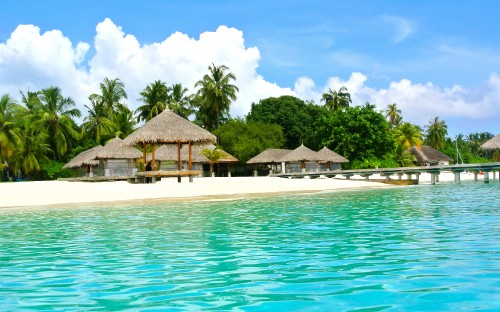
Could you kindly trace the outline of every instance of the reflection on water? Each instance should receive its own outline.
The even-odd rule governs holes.
[[[500,307],[500,222],[498,204],[500,197],[500,186],[496,184],[464,183],[459,185],[418,186],[392,189],[330,193],[232,201],[133,206],[6,212],[0,214],[0,305],[3,310],[34,309],[98,309],[109,310],[167,308],[174,310],[226,309],[260,310],[331,310],[344,311],[360,309],[364,311],[399,310],[451,310],[466,309],[493,310]]]

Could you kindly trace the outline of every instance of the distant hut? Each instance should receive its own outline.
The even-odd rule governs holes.
[[[134,175],[137,171],[137,160],[142,157],[142,153],[137,149],[135,147],[122,145],[123,140],[118,137],[116,137],[109,142],[97,152],[96,158],[100,161],[102,173],[99,175],[110,176],[129,176]]]
[[[318,154],[321,158],[320,162],[320,170],[332,170],[341,169],[341,163],[345,163],[350,162],[346,158],[325,147],[324,148],[319,151],[318,150]]]
[[[181,170],[181,147],[184,143],[188,145],[188,156],[189,170],[192,170],[192,143],[216,143],[216,137],[208,131],[196,125],[190,121],[179,116],[166,108],[164,111],[147,122],[124,139],[122,145],[131,146],[139,144],[143,147],[143,161],[146,165],[146,145],[150,143],[152,147],[151,162],[152,171],[156,168],[155,146],[161,144],[177,144],[177,170]],[[180,183],[180,175],[178,179]]]
[[[252,164],[254,167],[254,175],[258,175],[258,165],[266,165],[269,170],[270,175],[274,172],[283,172],[284,174],[285,169],[285,165],[282,159],[285,155],[292,151],[288,149],[279,149],[269,148],[247,161],[247,164]]]
[[[318,153],[306,147],[303,144],[297,148],[284,156],[281,160],[287,163],[287,172],[292,172],[319,171],[319,162],[323,159]]]
[[[238,163],[239,161],[237,158],[223,150],[219,148],[218,150],[221,152],[221,157],[218,161],[217,163],[222,164],[227,164],[227,172],[228,177],[231,177],[231,166],[229,166],[233,163]],[[208,144],[210,145],[200,146],[200,152],[205,148],[207,148],[213,151],[216,147],[212,144]]]
[[[417,146],[413,146],[408,150],[414,157],[414,163],[418,166],[425,166],[444,165],[448,165],[453,159],[433,148],[432,147],[423,145],[419,150]]]
[[[99,145],[87,150],[82,152],[73,158],[73,159],[63,166],[63,169],[74,169],[77,176],[86,176],[91,177],[98,174],[98,170],[99,160],[96,159],[97,153],[104,147]]]
[[[481,149],[485,151],[491,151],[494,161],[500,161],[500,134],[498,134],[492,138],[481,145],[480,148]]]

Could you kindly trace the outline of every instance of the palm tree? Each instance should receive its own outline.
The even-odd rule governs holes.
[[[202,119],[204,127],[210,131],[214,130],[220,123],[220,121],[228,115],[231,102],[236,100],[237,98],[238,87],[231,82],[236,80],[236,76],[232,73],[225,73],[229,69],[226,65],[215,66],[212,62],[212,65],[208,67],[210,73],[203,76],[202,80],[196,82],[195,87],[199,87],[197,94],[198,99],[196,103],[198,107],[197,119]]]
[[[12,153],[14,148],[17,144],[19,138],[18,133],[18,129],[15,122],[16,114],[16,109],[18,109],[18,105],[14,101],[8,94],[4,94],[0,99],[0,165],[4,165],[8,158]]]
[[[168,93],[168,89],[165,83],[160,80],[158,80],[152,83],[151,83],[140,93],[141,97],[138,101],[142,101],[145,104],[137,108],[135,112],[137,115],[137,121],[140,122],[141,120],[148,121],[159,114],[165,109],[169,94]]]
[[[394,133],[397,144],[405,148],[405,150],[413,146],[417,146],[420,150],[422,143],[422,131],[419,127],[408,122],[404,122],[398,127],[396,129]]]
[[[217,148],[219,147],[215,147],[213,150],[208,148],[204,148],[200,153],[209,160],[210,168],[210,176],[213,177],[214,175],[214,164],[218,162],[223,155],[221,151]]]
[[[117,128],[116,124],[111,121],[108,117],[106,108],[102,102],[95,102],[96,98],[94,101],[91,101],[91,107],[85,106],[88,111],[88,115],[84,119],[82,126],[82,136],[88,139],[92,139],[101,144],[106,140],[110,138],[114,137],[114,133]]]
[[[72,118],[81,116],[80,111],[76,108],[70,108],[76,105],[70,97],[64,98],[59,88],[51,86],[38,92],[38,96],[39,104],[35,113],[37,118],[32,124],[38,131],[47,133],[50,147],[54,152],[56,159],[61,159],[66,153],[71,145],[71,140],[78,138],[77,126]]]
[[[445,144],[445,141],[447,133],[447,126],[443,120],[440,121],[438,116],[429,121],[429,124],[425,126],[426,128],[426,141],[428,145],[438,150],[443,148]]]
[[[328,109],[333,110],[338,110],[343,109],[349,107],[349,104],[352,103],[351,96],[346,87],[342,86],[338,91],[329,88],[328,92],[323,94],[321,100]]]
[[[401,110],[397,108],[397,104],[395,103],[387,105],[386,113],[386,117],[387,117],[390,124],[393,127],[397,126],[399,120],[400,123],[401,119]]]
[[[15,171],[21,171],[30,180],[32,172],[42,171],[42,164],[50,161],[47,155],[53,152],[47,142],[48,133],[35,131],[35,129],[31,129],[28,133],[24,133],[21,137],[20,143],[12,155],[11,160]]]
[[[101,94],[94,94],[90,95],[89,99],[93,102],[100,102],[104,104],[107,114],[108,119],[112,120],[116,110],[121,106],[126,106],[120,102],[124,99],[127,99],[127,95],[124,88],[124,83],[118,78],[110,80],[106,77],[100,85]]]
[[[123,139],[124,138],[133,132],[137,123],[135,117],[134,119],[133,114],[127,107],[123,107],[118,109],[114,122],[116,126],[116,129],[115,136],[118,136]]]
[[[168,99],[168,105],[169,109],[177,114],[182,117],[186,119],[194,112],[191,107],[193,105],[191,104],[192,96],[187,94],[189,89],[183,87],[179,82],[178,84],[173,84],[170,89],[170,93]]]

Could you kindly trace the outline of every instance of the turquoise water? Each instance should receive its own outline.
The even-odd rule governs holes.
[[[253,199],[222,202],[182,203],[136,206],[64,208],[40,210],[4,211],[0,213],[0,311],[41,310],[136,310],[151,311],[158,310],[333,311],[449,311],[463,310],[491,311],[500,309],[500,183],[485,184],[470,183],[427,186]]]

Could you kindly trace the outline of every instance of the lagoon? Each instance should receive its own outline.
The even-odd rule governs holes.
[[[459,185],[450,183],[358,191],[348,191],[234,200],[133,205],[13,210],[0,212],[0,310],[197,310],[256,310],[377,311],[468,310],[491,311],[500,309],[500,184],[467,182]]]

